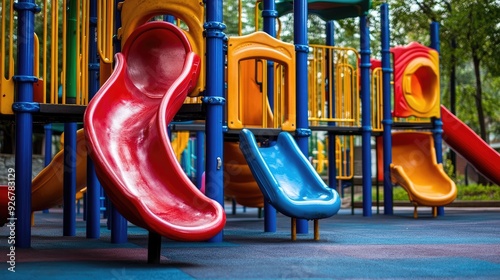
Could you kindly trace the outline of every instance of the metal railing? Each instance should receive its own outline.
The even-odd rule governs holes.
[[[310,45],[311,49],[309,63],[309,120],[311,125],[325,125],[328,123],[335,123],[336,126],[343,127],[358,127],[361,125],[360,118],[360,106],[358,72],[359,54],[355,49],[329,46],[315,45]]]

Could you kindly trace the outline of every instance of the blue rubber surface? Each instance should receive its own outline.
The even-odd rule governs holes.
[[[290,241],[290,218],[277,214],[277,232],[263,232],[263,219],[258,217],[257,209],[238,206],[235,214],[230,214],[231,206],[227,203],[228,218],[224,232],[224,241],[220,243],[204,242],[177,242],[164,238],[162,244],[161,263],[157,265],[147,264],[147,254],[148,232],[129,223],[127,243],[113,245],[105,219],[101,220],[100,239],[86,239],[85,224],[81,214],[77,214],[77,231],[74,237],[62,236],[63,209],[51,209],[49,213],[35,212],[35,225],[32,232],[32,249],[15,249],[15,273],[9,271],[10,264],[6,261],[10,250],[6,241],[10,230],[6,227],[0,227],[0,279],[75,279],[284,279],[437,279],[500,279],[500,209],[455,208],[447,207],[445,216],[432,217],[430,207],[420,207],[418,220],[413,218],[413,207],[396,207],[393,215],[362,216],[362,209],[355,209],[355,215],[351,215],[351,209],[340,209],[337,215],[320,221],[320,240],[314,241],[312,234],[298,234],[295,241]]]

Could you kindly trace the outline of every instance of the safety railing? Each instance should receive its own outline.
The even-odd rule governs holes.
[[[67,104],[66,81],[66,68],[68,64],[67,33],[67,1],[59,1],[41,0],[35,2],[40,8],[41,12],[35,16],[34,53],[34,66],[33,73],[39,79],[34,85],[34,101],[47,104]],[[0,114],[13,114],[12,105],[15,99],[14,84],[12,79],[14,75],[15,63],[14,29],[16,25],[13,7],[14,1],[5,0],[1,4],[1,42],[0,46],[1,58],[0,72],[1,78]],[[69,58],[76,69],[76,91],[70,103],[85,106],[88,102],[88,76],[89,0],[76,0],[76,28],[75,32],[76,46],[73,57]]]
[[[107,63],[113,63],[113,56],[114,52],[113,47],[114,23],[114,1],[104,0],[97,0],[97,41],[98,51],[102,62]]]
[[[56,1],[44,0],[39,4],[41,9],[43,17],[37,17],[36,22],[41,19],[41,32],[38,36],[40,39],[40,74],[39,78],[42,85],[41,103],[52,104],[68,104],[66,82],[67,77],[66,68],[68,64],[68,58],[76,67],[76,90],[74,104],[81,105],[86,105],[88,102],[88,62],[89,30],[89,0],[77,0],[76,7],[76,49],[73,57],[69,58],[67,46],[68,41],[67,34],[68,23],[67,14],[67,1]]]
[[[335,149],[336,161],[337,177],[335,177],[339,180],[347,180],[351,179],[354,175],[354,136],[350,135],[341,135],[336,137],[336,145]]]
[[[310,146],[312,146],[312,153],[310,153],[312,157],[312,163],[319,175],[326,175],[327,170],[332,167],[336,168],[336,180],[350,180],[354,175],[354,137],[347,135],[335,136],[335,158],[333,159],[328,158],[329,143],[328,136],[323,138],[311,136]],[[334,166],[329,165],[334,163]]]
[[[359,87],[358,74],[359,54],[355,49],[329,46],[315,45],[311,45],[309,64],[309,86],[310,90],[309,99],[309,120],[311,125],[325,125],[328,123],[335,123],[336,126],[343,127],[360,127],[360,110]]]

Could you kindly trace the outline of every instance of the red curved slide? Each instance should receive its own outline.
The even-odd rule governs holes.
[[[471,129],[443,106],[441,106],[441,116],[443,123],[443,140],[455,151],[460,154],[476,168],[480,172],[486,177],[496,184],[500,186],[500,154],[493,149],[485,142]]]
[[[191,49],[188,39],[178,27],[165,22],[150,22],[136,29],[127,40],[121,53],[116,54],[116,64],[114,72],[89,104],[84,119],[86,137],[89,154],[95,163],[98,177],[111,201],[124,217],[132,223],[171,239],[189,241],[201,241],[213,237],[224,228],[226,217],[220,204],[208,198],[196,188],[185,174],[177,161],[167,133],[167,126],[180,108],[188,93],[195,86],[198,75],[200,59]]]

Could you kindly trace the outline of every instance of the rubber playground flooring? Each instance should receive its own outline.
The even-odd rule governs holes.
[[[88,240],[85,236],[85,224],[81,215],[77,215],[77,235],[72,237],[62,237],[62,209],[51,209],[50,214],[36,213],[36,225],[32,229],[32,249],[16,249],[15,272],[9,272],[7,237],[9,233],[5,226],[0,229],[0,279],[280,279],[285,278],[308,279],[500,279],[500,208],[445,208],[446,215],[435,218],[430,215],[430,208],[419,209],[419,219],[413,219],[412,208],[395,208],[393,215],[374,214],[370,217],[363,217],[359,208],[353,216],[350,209],[341,209],[337,215],[320,221],[320,241],[313,241],[312,222],[309,222],[309,234],[299,234],[296,241],[290,240],[290,219],[279,214],[277,218],[277,230],[274,234],[264,232],[264,220],[258,217],[256,209],[238,209],[235,216],[228,211],[223,243],[198,242],[194,243],[163,240],[160,264],[147,264],[147,231],[130,224],[128,231],[128,242],[123,244],[112,244],[105,220],[101,220],[101,238]]]

